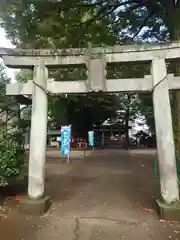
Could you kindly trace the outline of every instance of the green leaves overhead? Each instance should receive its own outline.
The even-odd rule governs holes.
[[[1,9],[1,16],[3,21],[3,25],[7,31],[8,35],[14,44],[19,44],[27,47],[31,45],[31,39],[34,39],[34,47],[49,47],[53,48],[58,47],[71,47],[107,44],[107,39],[109,45],[121,42],[134,40],[159,41],[166,41],[170,35],[170,39],[174,39],[174,29],[178,28],[178,22],[180,14],[180,5],[179,1],[173,0],[160,0],[156,1],[148,0],[115,0],[107,1],[101,0],[89,1],[85,0],[63,1],[47,1],[43,0],[39,1],[29,1],[21,0],[17,1],[1,1],[0,5]]]
[[[15,45],[19,45],[25,47],[46,48],[57,48],[72,47],[94,45],[99,45],[108,39],[111,44],[115,43],[117,38],[111,28],[111,19],[108,17],[103,19],[103,22],[99,21],[100,22],[88,21],[93,17],[96,15],[97,9],[91,7],[84,8],[77,4],[81,2],[75,0],[76,4],[63,1],[59,2],[51,1],[35,1],[31,2],[25,1],[8,1],[3,8],[5,14],[2,14],[3,25],[6,30],[9,37]],[[87,22],[89,22],[88,29],[87,26]],[[31,44],[33,39],[33,45]]]

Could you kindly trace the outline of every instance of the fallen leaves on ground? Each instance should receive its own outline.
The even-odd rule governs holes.
[[[163,224],[169,224],[169,221],[162,219],[160,219],[160,223]]]
[[[149,212],[153,214],[156,214],[156,210],[155,209],[147,208],[143,208],[144,211]]]
[[[10,210],[6,207],[0,206],[0,219],[6,219],[7,218],[7,214],[9,211]]]

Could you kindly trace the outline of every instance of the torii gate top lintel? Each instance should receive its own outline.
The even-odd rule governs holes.
[[[14,49],[0,48],[0,57],[2,57],[6,66],[16,68],[31,68],[37,66],[41,62],[43,62],[45,68],[54,66],[56,67],[64,65],[72,65],[85,64],[88,71],[88,77],[87,81],[76,81],[66,82],[68,81],[58,82],[47,81],[47,88],[49,92],[57,94],[66,93],[82,93],[94,91],[105,91],[109,92],[130,91],[151,91],[153,87],[153,83],[152,76],[140,78],[123,79],[106,79],[106,64],[116,62],[131,62],[135,61],[140,62],[147,61],[151,62],[155,59],[163,59],[164,61],[167,59],[180,58],[180,43],[175,42],[175,43],[161,45],[147,44],[123,46],[118,46],[102,48],[90,48],[68,49]],[[21,84],[7,85],[7,94],[10,95],[32,94],[32,81],[27,82],[29,83]],[[175,77],[169,74],[168,79],[168,89],[180,89],[179,80],[180,77]],[[166,68],[164,73],[166,76]]]
[[[122,53],[146,52],[152,51],[165,50],[173,51],[175,49],[180,49],[180,43],[178,42],[170,42],[172,43],[160,44],[143,44],[123,45],[119,45],[103,47],[81,48],[56,49],[32,49],[4,48],[0,47],[0,55],[1,57],[6,56],[52,56],[68,56],[94,54]]]
[[[34,66],[36,61],[42,59],[45,61],[45,65],[48,66],[80,64],[86,64],[89,59],[94,58],[100,58],[104,57],[106,62],[122,62],[145,61],[150,61],[155,58],[159,58],[169,59],[180,58],[180,43],[176,42],[165,44],[143,44],[125,45],[121,45],[110,47],[84,48],[55,49],[20,49],[0,48],[0,57],[2,57],[4,61],[7,66],[15,68],[24,67],[26,68]]]

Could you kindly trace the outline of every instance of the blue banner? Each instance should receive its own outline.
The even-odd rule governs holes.
[[[94,131],[89,131],[88,134],[88,144],[90,147],[94,147]]]
[[[61,154],[64,156],[68,156],[70,152],[70,148],[71,134],[71,127],[70,125],[68,126],[61,126]]]

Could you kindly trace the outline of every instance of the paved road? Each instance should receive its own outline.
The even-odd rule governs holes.
[[[83,160],[83,158],[74,161],[70,167],[64,164],[59,164],[58,161],[53,159],[48,161],[48,177],[46,185],[46,193],[52,196],[53,204],[49,212],[40,218],[36,217],[28,217],[18,214],[16,210],[11,211],[11,217],[3,220],[0,226],[0,232],[3,240],[19,239],[30,240],[40,239],[45,240],[55,239],[68,240],[110,240],[108,239],[118,240],[122,239],[137,240],[141,239],[146,240],[155,239],[159,240],[174,239],[180,239],[179,233],[173,230],[179,231],[179,224],[173,224],[172,226],[161,224],[157,216],[143,210],[145,208],[152,208],[156,197],[158,197],[159,191],[158,181],[152,175],[152,154],[148,153],[126,152],[122,150],[103,150],[97,151]]]

